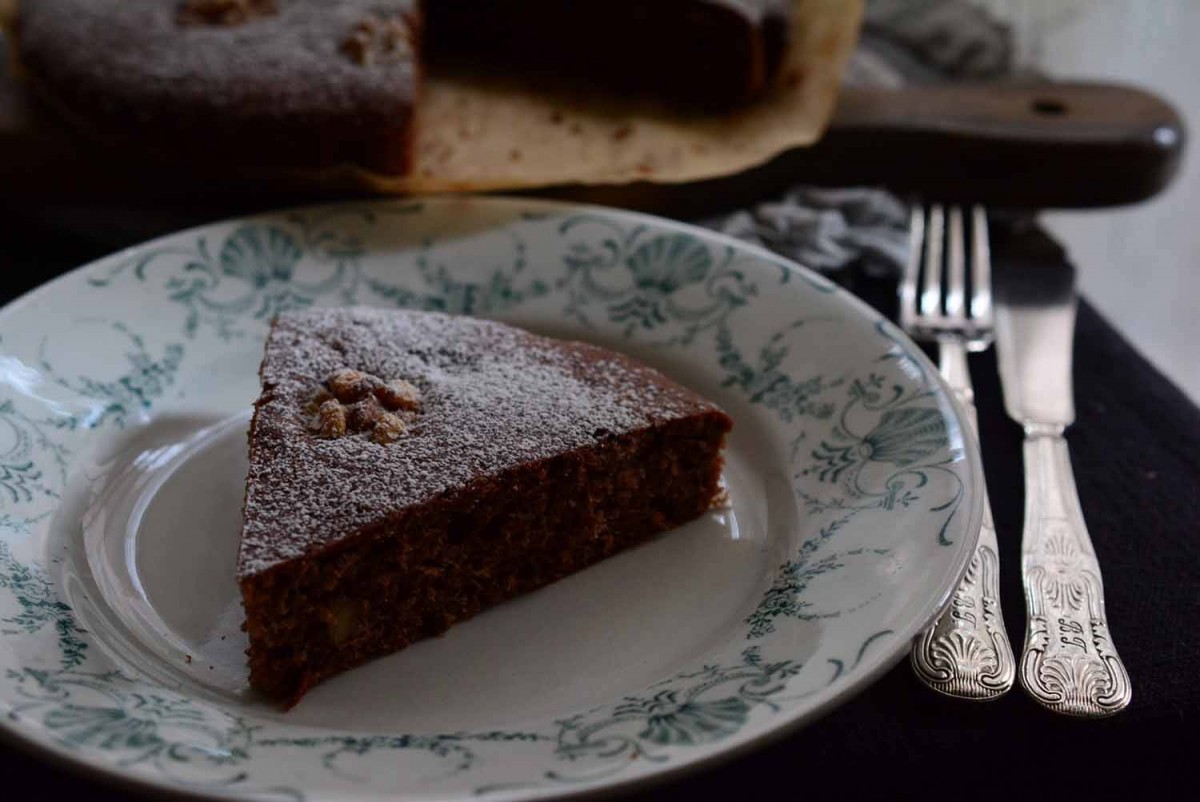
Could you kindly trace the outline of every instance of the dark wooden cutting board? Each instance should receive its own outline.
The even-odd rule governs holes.
[[[825,136],[814,146],[792,150],[757,168],[732,176],[692,183],[554,187],[526,193],[644,210],[680,217],[696,217],[770,197],[797,183],[834,186],[870,185],[947,201],[971,201],[995,207],[1044,208],[1088,208],[1134,203],[1158,193],[1176,175],[1186,138],[1180,116],[1163,100],[1138,88],[1096,83],[1045,84],[982,84],[898,89],[845,88]],[[249,182],[234,170],[222,175],[190,171],[186,162],[165,163],[124,148],[100,144],[43,109],[10,72],[0,75],[0,204],[19,215],[58,216],[67,227],[86,218],[94,225],[111,219],[122,240],[160,233],[196,222],[276,206],[363,195],[362,187],[317,185],[287,177]]]

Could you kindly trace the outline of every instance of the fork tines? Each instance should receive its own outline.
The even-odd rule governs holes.
[[[926,207],[914,206],[911,215],[911,252],[899,289],[901,326],[929,338],[951,335],[982,344],[990,340],[993,323],[990,272],[990,251],[988,241],[986,215],[982,207],[974,206],[966,210],[957,206],[945,208],[938,203]]]

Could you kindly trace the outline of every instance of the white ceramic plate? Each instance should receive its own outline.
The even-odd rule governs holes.
[[[525,201],[451,199],[314,208],[210,225],[125,251],[69,274],[0,311],[0,708],[10,734],[74,762],[137,782],[225,797],[345,799],[557,796],[643,780],[723,755],[816,716],[860,689],[906,652],[910,639],[935,616],[965,568],[981,516],[977,455],[930,364],[893,326],[816,275],[767,253],[703,231],[635,214]],[[234,567],[245,461],[244,437],[264,335],[273,313],[294,306],[353,304],[417,307],[500,318],[545,333],[588,339],[633,353],[722,403],[735,419],[726,475],[733,506],[401,652],[326,682],[285,714],[247,691]]]

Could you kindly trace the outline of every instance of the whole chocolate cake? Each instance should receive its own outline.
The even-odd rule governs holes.
[[[20,0],[16,47],[25,73],[38,96],[90,134],[133,143],[142,151],[187,158],[203,165],[312,170],[348,165],[385,175],[405,175],[411,170],[424,64],[467,65],[481,74],[517,77],[524,83],[589,92],[595,89],[654,98],[667,104],[722,110],[759,97],[770,84],[785,50],[793,0],[344,0]]]
[[[251,685],[290,705],[326,677],[435,634],[497,603],[547,584],[710,510],[719,494],[722,448],[732,421],[718,407],[645,365],[597,346],[545,338],[502,324],[433,313],[342,309],[284,313],[271,328],[261,369],[262,389],[249,434],[250,461],[237,574],[245,605]]]

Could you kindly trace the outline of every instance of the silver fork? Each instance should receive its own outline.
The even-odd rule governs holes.
[[[963,208],[932,205],[927,211],[916,205],[911,214],[911,255],[899,288],[901,325],[913,338],[937,342],[940,372],[967,413],[973,433],[977,434],[977,420],[966,354],[987,349],[993,341],[991,274],[986,215],[982,207]],[[944,614],[912,643],[911,662],[916,675],[933,690],[961,699],[988,700],[1001,696],[1013,686],[1016,665],[1001,613],[998,584],[999,568],[997,540],[985,488],[983,521],[978,543],[966,573]],[[965,219],[970,223],[969,247]]]

